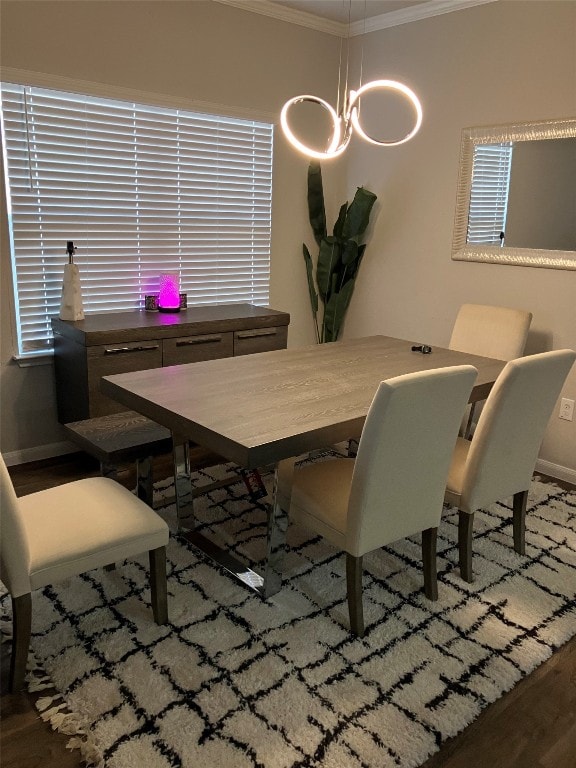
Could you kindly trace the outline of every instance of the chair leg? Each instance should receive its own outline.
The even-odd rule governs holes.
[[[346,562],[347,594],[349,613],[351,631],[357,636],[361,638],[364,634],[364,625],[362,595],[362,556],[356,557],[348,553],[346,553]]]
[[[471,440],[471,435],[472,427],[474,416],[476,402],[472,402],[468,410],[468,416],[466,425],[463,436],[466,440]]]
[[[12,599],[13,623],[13,636],[10,669],[9,688],[10,692],[18,692],[23,688],[31,634],[31,613],[32,609],[31,592]]]
[[[151,600],[152,607],[154,618],[157,624],[165,624],[168,622],[167,601],[167,585],[166,562],[166,546],[149,551]]]
[[[435,602],[438,598],[437,571],[437,559],[436,555],[437,533],[438,529],[434,527],[422,531],[422,553],[425,595],[430,600]]]
[[[472,545],[473,523],[474,516],[473,513],[469,513],[459,510],[459,525],[458,530],[459,552],[459,559],[460,571],[462,579],[470,583],[473,583],[472,560]]]
[[[525,520],[528,495],[528,490],[517,493],[513,495],[513,532],[514,548],[517,553],[521,555],[525,555]]]

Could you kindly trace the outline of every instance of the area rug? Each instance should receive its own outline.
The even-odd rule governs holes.
[[[160,627],[152,621],[147,583],[147,557],[109,571],[97,570],[33,595],[33,655],[61,695],[41,698],[38,705],[54,726],[72,735],[71,745],[80,747],[88,764],[108,768],[376,768],[419,766],[447,740],[465,728],[485,708],[551,655],[576,632],[576,493],[534,480],[530,490],[525,556],[516,555],[512,547],[510,503],[496,504],[476,515],[474,543],[474,584],[461,581],[457,565],[457,514],[448,512],[443,519],[438,542],[439,600],[432,604],[423,595],[419,537],[386,547],[365,557],[364,601],[367,629],[364,639],[353,638],[348,629],[344,557],[321,539],[291,524],[283,589],[266,602],[237,583],[174,534],[169,545],[169,625]],[[225,542],[239,555],[256,564],[264,552],[266,514],[263,501],[253,501],[240,475],[236,483],[200,496],[196,504],[203,534]],[[195,474],[195,485],[203,485],[235,470],[225,465]],[[159,503],[173,492],[168,482],[155,486]],[[159,510],[174,525],[174,504]]]

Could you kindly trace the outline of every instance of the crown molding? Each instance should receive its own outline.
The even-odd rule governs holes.
[[[280,5],[269,0],[212,0],[217,3],[233,6],[238,8],[341,37],[362,35],[366,33],[400,25],[451,12],[475,6],[498,1],[499,0],[428,0],[416,6],[386,13],[360,21],[352,23],[349,29],[347,24],[328,20],[307,12],[301,11]]]
[[[386,13],[353,23],[350,28],[350,37],[361,35],[370,32],[392,27],[451,12],[498,1],[499,0],[428,0],[416,6]]]
[[[347,25],[320,17],[310,13],[301,11],[264,0],[212,0],[217,3],[233,6],[238,8],[309,28],[318,31],[341,37],[346,37]]]

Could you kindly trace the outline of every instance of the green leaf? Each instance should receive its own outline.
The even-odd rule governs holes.
[[[346,268],[345,279],[355,279],[358,273],[363,256],[366,248],[366,244],[361,244],[363,245],[358,246],[358,252],[356,258],[348,264],[347,263]]]
[[[313,315],[315,318],[318,311],[318,295],[315,289],[313,274],[313,266],[312,259],[307,246],[303,243],[303,252],[306,268],[310,300]]]
[[[310,162],[308,169],[308,201],[309,219],[314,235],[317,244],[320,245],[321,241],[327,234],[325,209],[322,178],[321,167],[319,163],[314,162]]]
[[[306,245],[304,250],[309,293],[315,322],[317,339],[321,342],[333,341],[338,338],[354,288],[355,281],[366,247],[360,241],[368,225],[372,208],[377,198],[375,194],[361,187],[357,191],[351,204],[345,203],[341,206],[331,237],[327,235],[321,168],[319,163],[312,161],[308,169],[308,204],[310,221],[319,250],[314,284],[312,259]],[[319,298],[325,305],[320,329],[318,324]]]
[[[333,233],[336,238],[342,239],[345,220],[348,207],[348,203],[346,202],[341,206],[338,217],[334,227]]]
[[[326,305],[323,320],[322,335],[323,341],[328,342],[337,340],[341,330],[346,312],[350,302],[354,288],[354,280],[348,280],[342,287],[338,293],[333,293]]]
[[[346,239],[353,237],[359,239],[368,226],[371,210],[377,198],[375,194],[361,187],[357,189],[354,199],[348,209],[343,231],[343,237]]]
[[[359,250],[358,243],[352,238],[345,242],[344,246],[342,250],[342,263],[347,266],[357,259]]]
[[[316,278],[319,294],[323,302],[326,302],[331,292],[332,280],[333,273],[339,269],[340,263],[340,248],[339,241],[334,236],[327,236],[321,240],[317,265]]]

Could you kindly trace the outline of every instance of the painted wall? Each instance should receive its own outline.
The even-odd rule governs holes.
[[[214,111],[254,110],[257,117],[276,120],[286,99],[311,90],[330,100],[336,93],[339,38],[206,0],[125,2],[57,1],[24,2],[2,1],[0,61],[5,79],[9,68],[31,72],[30,82],[43,85],[37,73],[64,78],[61,88],[66,91],[67,79],[110,86],[148,94],[156,94],[214,105]],[[11,359],[16,348],[11,295],[8,234],[6,224],[6,201],[2,182],[0,255],[1,261],[1,449],[15,461],[51,455],[66,438],[56,418],[53,364],[21,368]],[[303,233],[308,234],[306,199],[307,160],[290,150],[279,129],[275,135],[274,158],[271,306],[292,313],[288,344],[314,343],[301,249]],[[343,168],[327,169],[327,191],[334,195],[343,182]]]
[[[352,48],[357,61],[363,58],[364,78],[396,77],[413,87],[421,96],[425,114],[424,128],[412,142],[395,149],[379,150],[354,139],[345,157],[323,167],[330,223],[344,197],[362,184],[379,194],[378,210],[345,329],[346,337],[382,333],[439,345],[447,343],[458,306],[466,301],[528,308],[535,314],[527,351],[576,346],[576,272],[451,261],[451,244],[462,127],[576,115],[576,2],[515,2],[501,1],[369,34],[362,41],[355,37]],[[212,2],[15,2],[3,0],[1,61],[4,66],[252,109],[277,114],[287,97],[310,91],[333,101],[338,52],[337,38]],[[299,345],[313,341],[301,251],[301,240],[311,243],[305,207],[306,161],[289,151],[278,132],[275,145],[271,306],[291,312],[290,345]],[[9,292],[6,287],[7,243],[2,233],[2,451],[16,451],[62,440],[56,420],[51,366],[21,370],[9,362],[11,351]],[[543,460],[576,472],[576,424],[552,419],[540,454]],[[573,370],[562,396],[576,398],[576,374]]]
[[[353,139],[347,160],[349,192],[360,182],[378,193],[380,210],[362,266],[345,331],[348,337],[380,333],[446,346],[459,305],[468,302],[526,308],[534,314],[527,353],[568,347],[576,349],[576,271],[451,261],[451,251],[462,128],[576,116],[576,2],[516,2],[500,1],[368,34],[363,43],[364,81],[382,76],[402,79],[422,97],[425,120],[422,130],[412,141],[396,149],[382,150]],[[576,422],[559,421],[556,411],[550,422],[540,455],[547,461],[576,471]],[[576,367],[564,387],[563,397],[576,398]],[[361,40],[355,39],[355,52],[360,59]]]

